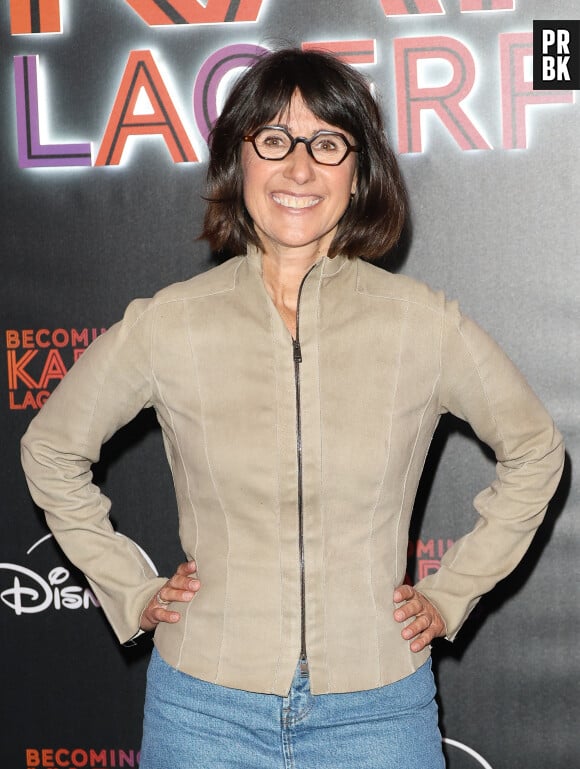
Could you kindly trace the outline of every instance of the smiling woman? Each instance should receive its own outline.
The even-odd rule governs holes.
[[[260,241],[263,275],[266,288],[292,336],[296,338],[296,319],[299,287],[302,278],[321,256],[327,253],[336,234],[339,223],[356,191],[356,169],[354,155],[345,156],[345,163],[330,165],[320,164],[308,150],[312,145],[295,145],[292,151],[275,163],[261,157],[247,143],[242,147],[243,195],[246,208]],[[307,108],[298,92],[293,97],[285,115],[280,115],[278,122],[283,121],[288,130],[300,137],[314,137],[321,131],[334,131],[337,127],[324,123]]]
[[[86,573],[121,642],[155,630],[155,649],[149,670],[140,769],[313,769],[440,769],[444,766],[429,648],[436,637],[454,638],[480,597],[517,565],[540,523],[560,476],[564,451],[559,433],[523,378],[495,343],[442,295],[406,277],[391,274],[367,263],[395,245],[405,218],[406,202],[397,164],[387,142],[379,109],[362,75],[326,54],[288,50],[262,57],[235,85],[212,132],[204,235],[214,248],[234,255],[218,267],[130,305],[123,320],[99,337],[68,373],[23,438],[23,460],[31,491],[64,551]],[[108,515],[110,501],[93,485],[91,469],[105,440],[146,406],[155,407],[174,478],[185,561],[169,579],[157,577],[134,543],[114,535]],[[412,586],[404,584],[410,520],[424,461],[440,417],[448,411],[466,420],[497,455],[497,478],[474,499],[481,521],[445,553],[439,570]]]
[[[304,275],[322,255],[334,256],[338,251],[350,257],[364,254],[367,259],[385,254],[398,238],[406,213],[405,193],[394,156],[387,142],[380,112],[364,78],[328,55],[317,52],[288,51],[263,58],[252,69],[252,78],[242,78],[233,90],[211,134],[211,155],[208,175],[210,203],[206,214],[204,234],[216,250],[244,251],[248,243],[256,245],[262,253],[262,268],[265,287],[292,336],[296,336],[296,319],[299,286]]]
[[[288,318],[288,312],[296,311],[299,281],[291,288],[291,275],[302,277],[320,257],[328,252],[339,223],[356,191],[356,163],[354,154],[345,155],[341,164],[321,164],[308,151],[308,146],[301,141],[283,158],[262,158],[248,142],[242,148],[243,195],[246,208],[260,241],[264,276],[274,302],[284,317]],[[315,137],[322,131],[336,132],[339,128],[323,122],[311,112],[298,92],[293,97],[285,113],[277,116],[276,123],[281,124],[292,134],[299,137]],[[287,324],[295,336],[295,323],[290,319]],[[347,140],[352,144],[353,138],[347,135]]]
[[[252,77],[243,77],[235,84],[210,135],[211,154],[208,170],[208,204],[203,233],[215,250],[235,254],[244,253],[248,244],[263,247],[245,205],[242,189],[247,186],[244,175],[250,141],[266,126],[276,126],[301,139],[284,159],[272,158],[266,162],[271,166],[270,173],[295,155],[306,155],[308,145],[301,145],[321,129],[340,133],[348,145],[353,145],[339,164],[354,168],[356,181],[352,188],[353,195],[339,222],[329,247],[328,255],[364,256],[369,259],[382,257],[397,242],[406,216],[406,197],[397,162],[387,140],[381,112],[363,76],[326,53],[286,50],[272,55],[263,55],[251,69]],[[301,130],[289,124],[292,120],[303,123]],[[312,173],[326,170],[319,164]],[[345,191],[351,194],[352,179]],[[344,177],[338,173],[336,181]]]

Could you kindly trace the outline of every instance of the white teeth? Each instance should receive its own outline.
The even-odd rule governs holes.
[[[296,209],[301,209],[311,207],[317,204],[321,200],[317,197],[300,197],[280,195],[277,194],[272,196],[275,202],[283,206]]]

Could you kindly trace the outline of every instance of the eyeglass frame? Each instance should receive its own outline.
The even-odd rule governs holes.
[[[308,153],[317,164],[325,166],[336,167],[343,163],[351,152],[361,152],[361,145],[351,144],[343,133],[324,129],[319,130],[309,139],[305,137],[301,136],[294,137],[285,126],[279,125],[263,125],[252,134],[243,136],[243,141],[252,144],[257,155],[262,159],[275,162],[283,160],[289,156],[294,150],[298,143],[303,143]],[[311,145],[314,140],[322,135],[330,135],[340,137],[344,142],[346,146],[346,151],[341,160],[336,163],[326,163],[316,159],[313,153]],[[276,158],[266,157],[261,154],[256,145],[255,139],[262,131],[267,129],[275,129],[284,133],[291,142],[289,149],[284,155]]]

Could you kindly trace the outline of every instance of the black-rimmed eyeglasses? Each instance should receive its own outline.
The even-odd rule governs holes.
[[[243,137],[243,141],[252,143],[257,155],[263,159],[275,161],[283,160],[293,151],[298,143],[303,143],[311,157],[319,164],[335,166],[341,164],[350,153],[360,151],[360,146],[352,145],[342,133],[324,130],[317,131],[310,139],[299,136],[294,138],[284,126],[268,126],[261,128],[252,134]]]

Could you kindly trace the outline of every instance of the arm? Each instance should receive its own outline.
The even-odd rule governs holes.
[[[442,336],[441,371],[441,412],[448,411],[468,422],[478,437],[492,448],[497,459],[496,477],[490,486],[478,494],[473,503],[479,517],[473,530],[455,543],[442,560],[440,569],[417,583],[415,589],[399,588],[395,600],[409,602],[395,611],[395,618],[401,622],[419,613],[418,619],[404,630],[404,638],[415,638],[416,652],[438,635],[445,635],[452,641],[481,596],[512,571],[523,557],[544,517],[548,504],[556,489],[563,469],[564,453],[562,439],[549,416],[519,371],[489,336],[474,323],[461,315],[453,302],[448,306]]]
[[[129,538],[115,534],[109,518],[110,501],[92,482],[91,465],[99,460],[101,447],[119,428],[131,420],[142,408],[152,405],[153,392],[150,359],[150,344],[153,314],[147,302],[140,300],[130,305],[124,319],[95,341],[61,382],[32,423],[22,441],[22,461],[31,493],[36,503],[45,510],[48,524],[68,558],[85,573],[120,641],[124,642],[134,636],[139,627],[141,615],[150,600],[165,585],[166,580],[158,577],[135,544]]]

